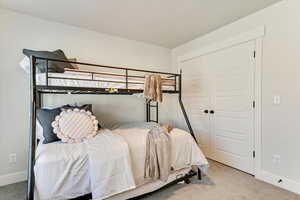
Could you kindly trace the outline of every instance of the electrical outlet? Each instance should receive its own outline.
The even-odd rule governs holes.
[[[276,165],[280,164],[281,160],[281,159],[280,155],[273,155],[273,163]]]
[[[9,155],[9,163],[12,164],[16,164],[17,160],[17,156],[16,153],[13,153]]]

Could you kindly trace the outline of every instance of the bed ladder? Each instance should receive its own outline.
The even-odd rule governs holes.
[[[154,122],[158,123],[158,112],[159,114],[158,108],[159,110],[158,106],[158,102],[150,100],[151,101],[147,100],[146,101],[146,121],[149,122]],[[151,112],[152,108],[155,108],[156,115],[156,119],[155,120],[151,119]]]

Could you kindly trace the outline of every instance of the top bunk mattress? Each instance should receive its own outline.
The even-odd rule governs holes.
[[[121,76],[107,75],[95,75],[84,73],[78,73],[67,72],[63,73],[48,73],[48,86],[53,86],[76,87],[99,88],[129,89],[144,90],[144,79],[139,78],[135,78],[129,77],[128,80],[128,88],[126,88],[126,78]],[[36,79],[37,85],[43,86],[47,85],[47,78],[46,73],[40,73],[36,75]],[[174,80],[164,80],[162,83],[162,90],[174,90]]]

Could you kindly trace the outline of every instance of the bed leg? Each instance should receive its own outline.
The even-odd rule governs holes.
[[[198,180],[202,180],[202,174],[200,169],[198,167]]]
[[[191,182],[189,178],[187,178],[184,180],[185,184],[190,184]]]

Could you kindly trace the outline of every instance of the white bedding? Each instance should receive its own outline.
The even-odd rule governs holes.
[[[171,165],[175,172],[176,171],[185,168],[187,168],[193,165],[197,166],[201,169],[203,173],[207,173],[208,163],[205,157],[198,146],[195,142],[191,135],[185,131],[176,128],[171,131],[170,135],[171,143]],[[146,138],[150,127],[124,128],[121,127],[112,131],[117,134],[118,134],[124,138],[127,142],[129,146],[132,163],[134,177],[137,186],[139,186],[149,182],[151,180],[146,180],[144,177],[145,162],[146,148]]]
[[[48,73],[48,85],[53,86],[60,86],[79,87],[102,88],[107,88],[126,89],[126,83],[103,82],[95,81],[91,81],[92,79],[96,80],[124,82],[126,81],[126,78],[121,76],[106,75],[100,74],[96,74],[92,77],[92,73],[88,73],[69,71],[66,70],[64,73]],[[128,83],[128,89],[144,89],[144,79],[140,78],[133,77],[129,77],[128,82],[138,83],[139,84],[134,84]],[[25,56],[20,63],[21,68],[28,74],[30,74],[30,62],[29,57]],[[46,85],[46,73],[38,73],[36,76],[36,81],[37,85]],[[164,90],[174,90],[174,86],[175,82],[174,80],[164,80],[162,85]],[[89,79],[87,80],[78,80],[58,79],[54,79],[49,77],[71,78],[82,79]]]
[[[86,194],[91,193],[91,188],[89,176],[88,161],[87,149],[85,143],[74,144],[65,144],[58,142],[57,143],[45,144],[39,144],[37,149],[36,156],[36,161],[34,169],[35,171],[35,200],[46,200],[50,199],[54,200],[69,199]]]
[[[91,81],[92,79],[92,75],[90,74],[82,73],[66,72],[64,73],[50,73],[49,72],[48,77],[53,77],[83,79],[90,79],[88,80],[77,80],[59,79],[55,79],[49,78],[47,83],[51,86],[61,86],[80,87],[101,88],[114,88],[123,89],[127,88],[125,83],[103,82],[95,81]],[[95,75],[94,80],[113,81],[117,81],[126,82],[125,77],[110,76],[102,75]],[[140,83],[145,83],[144,82],[144,80],[139,78],[129,78],[128,81],[131,82],[138,83],[140,84],[129,84],[128,87],[130,89],[143,89],[144,85]],[[46,85],[46,75],[45,73],[41,73],[36,76],[37,85]],[[166,90],[174,90],[174,87],[172,86],[163,85],[163,89]]]
[[[181,177],[188,173],[192,168],[187,168],[179,170],[172,172],[166,182],[164,182],[160,180],[154,181],[140,186],[133,190],[130,190],[113,196],[106,199],[107,200],[121,200],[128,199],[142,195],[148,193],[152,192],[161,188],[162,187],[175,180],[179,177]]]
[[[35,200],[60,200],[73,198],[87,194],[92,193],[94,199],[100,200],[125,191],[135,188],[135,184],[130,162],[130,158],[128,146],[122,137],[107,130],[103,130],[96,137],[89,139],[82,143],[76,144],[57,143],[43,144],[38,147],[37,154],[37,158],[35,168]]]
[[[105,133],[101,133],[96,137],[86,142],[88,151],[89,159],[89,169],[92,192],[93,199],[97,200],[101,200],[116,194],[136,188],[132,171],[129,150],[128,145],[121,136],[105,131]]]
[[[102,190],[105,186],[105,182],[96,177],[101,177],[101,167],[97,168],[89,169],[89,162],[88,149],[86,143],[74,144],[50,143],[52,144],[39,144],[37,151],[37,158],[35,167],[36,183],[36,193],[40,198],[36,199],[67,199],[77,197],[89,193]],[[184,168],[188,168],[192,165],[196,165],[201,168],[204,173],[207,169],[208,163],[198,146],[189,133],[179,129],[175,129],[171,132],[172,154],[172,166],[176,171]],[[149,180],[144,179],[145,146],[147,133],[150,127],[124,128],[121,127],[112,131],[116,135],[121,136],[128,144],[131,163],[130,165],[136,187],[140,187],[145,184],[149,184]],[[98,141],[92,143],[92,149],[103,149],[98,157],[93,160],[94,166],[101,165],[111,156],[115,157],[117,154],[113,144],[100,145],[106,140]],[[108,191],[115,188],[115,186],[108,184]],[[110,194],[104,196],[108,197],[117,192],[112,190]],[[97,183],[97,187],[92,186],[91,182]],[[94,151],[95,155],[100,152]],[[116,152],[113,154],[108,152]],[[124,192],[129,189],[128,187]]]

